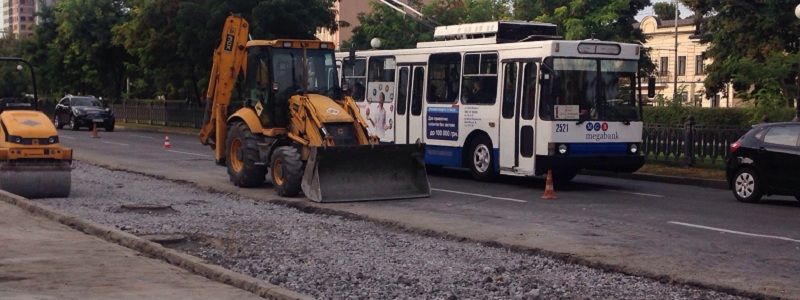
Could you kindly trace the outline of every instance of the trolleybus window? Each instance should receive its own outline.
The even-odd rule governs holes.
[[[505,65],[504,77],[504,81],[502,109],[502,114],[503,118],[508,119],[514,117],[515,105],[515,96],[517,81],[517,63],[509,63]]]
[[[412,115],[417,116],[421,115],[422,109],[422,101],[424,78],[424,74],[425,70],[421,67],[415,67],[414,69],[412,86],[411,111]]]
[[[406,111],[407,95],[408,90],[409,74],[409,67],[401,67],[399,73],[400,78],[399,79],[397,93],[397,115],[405,115]]]
[[[461,95],[463,104],[495,104],[497,93],[497,54],[493,53],[485,53],[483,54],[469,54],[465,55],[464,71]]]
[[[547,58],[544,63],[553,71],[552,78],[542,80],[542,101],[540,108],[540,117],[544,120],[621,121],[636,121],[640,118],[635,97],[634,84],[636,80],[637,61],[633,61],[598,59],[558,58]],[[578,117],[573,114],[556,115],[556,111],[578,111]],[[556,106],[561,106],[564,108],[556,110]]]
[[[526,120],[532,120],[535,115],[535,102],[537,75],[537,65],[534,63],[526,63],[524,69],[522,80],[523,84],[523,88],[521,108],[521,117]]]
[[[371,57],[369,60],[368,74],[367,95],[367,100],[374,103],[378,102],[391,103],[394,99],[395,72],[396,68],[395,59],[392,57]]]
[[[430,103],[454,103],[458,100],[457,95],[459,90],[461,67],[461,55],[458,53],[446,53],[444,54],[434,54],[430,55],[429,66],[427,100]]]
[[[360,102],[365,99],[366,91],[366,59],[356,59],[354,63],[343,63],[343,73],[346,78],[345,84],[347,84],[355,101]]]

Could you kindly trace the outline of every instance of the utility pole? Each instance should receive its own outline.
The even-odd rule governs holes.
[[[678,98],[678,91],[677,87],[678,75],[678,21],[679,11],[678,7],[679,3],[678,0],[675,0],[675,6],[674,29],[675,33],[674,40],[675,44],[674,67],[674,80],[673,84],[674,88],[673,101],[676,101]]]

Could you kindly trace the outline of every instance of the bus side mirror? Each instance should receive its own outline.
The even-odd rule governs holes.
[[[655,89],[656,82],[656,78],[652,76],[651,76],[649,77],[648,78],[648,85],[647,90],[648,90],[647,94],[648,98],[653,98],[656,96]]]

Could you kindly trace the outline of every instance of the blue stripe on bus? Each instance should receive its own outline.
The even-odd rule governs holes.
[[[459,147],[425,145],[425,164],[452,167],[462,167],[462,162],[463,148]],[[496,172],[499,170],[499,157],[500,153],[498,147],[493,150],[493,159],[494,157],[493,166]]]
[[[588,155],[624,155],[628,153],[629,143],[577,143],[575,144],[569,144],[570,150],[570,154],[575,156]]]

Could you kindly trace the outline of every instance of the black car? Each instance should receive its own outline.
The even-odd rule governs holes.
[[[765,195],[782,195],[793,196],[800,201],[800,123],[774,123],[755,126],[741,138],[730,146],[730,155],[727,162],[727,180],[737,199],[743,202],[757,202]]]
[[[98,128],[103,128],[107,131],[113,131],[115,124],[115,118],[110,109],[104,108],[100,101],[94,97],[90,96],[76,96],[68,95],[60,100],[55,109],[54,123],[56,127],[60,129],[67,125],[73,130],[78,130],[82,127],[92,128],[96,124]]]

